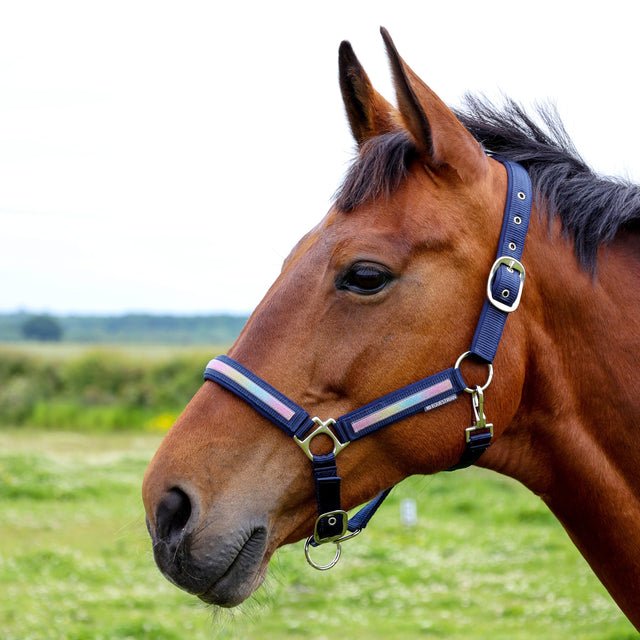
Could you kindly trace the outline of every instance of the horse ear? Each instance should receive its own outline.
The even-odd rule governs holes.
[[[391,38],[386,29],[381,28],[381,33],[384,40],[392,69],[400,113],[406,127],[413,137],[424,162],[433,169],[447,164],[457,171],[463,182],[470,184],[485,175],[488,170],[488,159],[480,145],[460,122],[453,113],[440,99],[412,70],[399,55]]]
[[[364,69],[357,58],[349,42],[343,40],[339,49],[339,72],[340,86],[347,115],[354,138],[359,146],[371,138],[400,128],[398,111],[374,89]]]

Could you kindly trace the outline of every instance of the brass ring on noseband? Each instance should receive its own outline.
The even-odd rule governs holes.
[[[488,367],[488,376],[486,381],[484,385],[479,387],[482,392],[490,385],[493,377],[493,367],[491,363],[486,363]],[[467,351],[460,356],[456,362],[454,366],[455,369],[459,370],[461,364],[464,359],[471,355],[472,355],[471,351]],[[476,392],[479,385],[473,388],[465,387],[464,391],[468,393],[476,393]]]
[[[332,561],[326,565],[320,565],[313,561],[310,555],[310,550],[311,543],[314,539],[311,535],[307,540],[305,544],[305,556],[308,563],[314,568],[318,570],[323,571],[328,570],[334,567],[338,562],[340,558],[341,554],[341,546],[340,542],[336,542],[336,552],[334,557]]]

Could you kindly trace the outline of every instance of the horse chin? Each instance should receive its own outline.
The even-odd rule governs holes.
[[[267,535],[264,527],[253,531],[222,576],[214,580],[205,592],[197,594],[200,599],[207,603],[225,607],[234,607],[248,598],[262,583],[266,574],[270,555],[266,553],[267,543]]]
[[[155,546],[154,553],[156,563],[165,577],[180,588],[197,596],[206,603],[223,607],[234,607],[248,598],[262,583],[265,577],[270,556],[267,550],[268,535],[266,526],[257,526],[250,530],[237,532],[235,539],[220,545],[205,537],[202,532],[185,537],[176,549],[161,543]]]

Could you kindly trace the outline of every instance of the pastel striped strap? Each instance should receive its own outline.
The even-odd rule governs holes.
[[[259,413],[278,426],[289,435],[300,437],[316,424],[311,420],[309,414],[286,396],[271,386],[252,372],[228,356],[222,355],[211,360],[207,365],[204,375],[205,380],[211,380],[237,395],[250,405]]]
[[[337,419],[333,428],[342,443],[351,442],[410,416],[433,409],[456,399],[466,386],[458,368],[450,368],[444,371],[392,392]],[[204,374],[204,378],[215,382],[237,395],[262,415],[274,423],[289,435],[302,439],[307,432],[316,427],[308,413],[294,402],[238,362],[227,356],[222,355],[210,360]]]
[[[336,431],[344,441],[352,441],[377,431],[387,426],[410,416],[433,409],[456,399],[466,386],[458,369],[450,368],[441,372],[409,385],[384,396],[337,419],[335,427]]]

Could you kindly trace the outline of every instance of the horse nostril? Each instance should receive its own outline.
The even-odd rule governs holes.
[[[176,544],[180,541],[191,516],[192,510],[191,502],[187,494],[177,488],[173,488],[165,495],[159,503],[156,513],[156,531],[158,539],[170,544]]]

